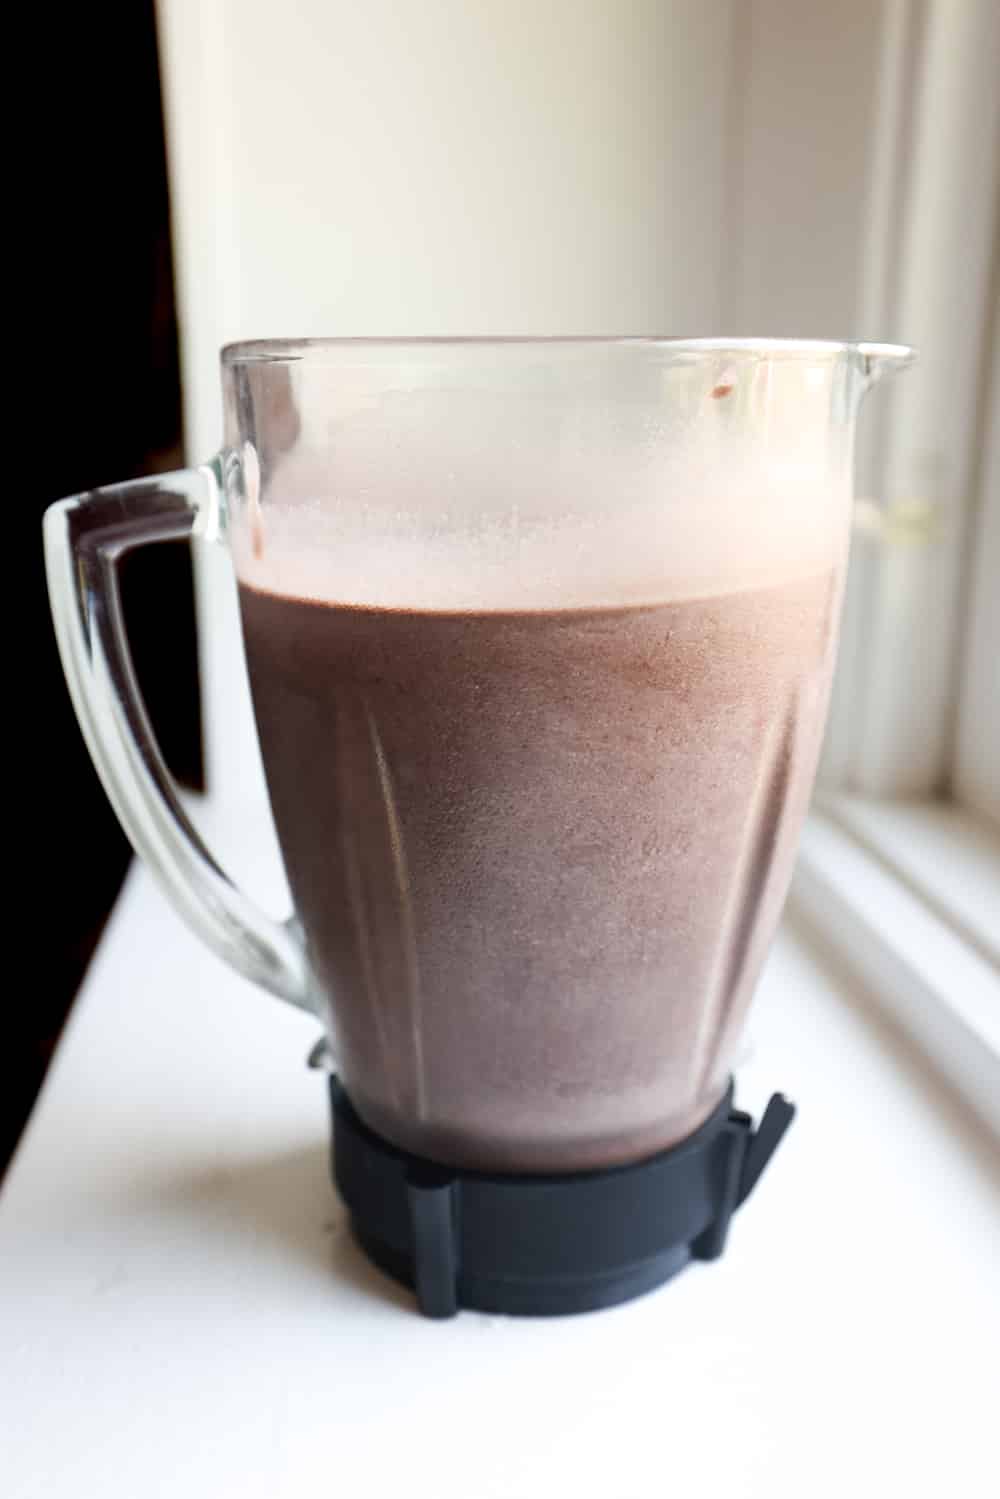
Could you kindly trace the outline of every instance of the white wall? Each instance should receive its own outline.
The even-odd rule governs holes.
[[[900,626],[879,550],[857,549],[826,757],[832,783],[925,791],[939,782],[948,726],[941,708],[955,681],[956,588],[963,538],[969,446],[958,426],[978,364],[977,322],[989,212],[999,9],[987,0],[841,0],[836,6],[793,0],[363,0],[159,0],[188,445],[192,459],[207,457],[220,441],[217,348],[229,338],[297,334],[511,332],[719,332],[917,339],[924,361],[891,402],[880,392],[862,424],[861,491],[888,507],[918,492],[931,448],[952,448],[949,534],[926,561],[940,587],[910,589],[925,629]],[[231,795],[261,794],[230,585],[223,567],[205,565],[199,573],[210,781]],[[979,656],[966,675],[958,788],[983,806],[979,698],[989,688]],[[990,612],[981,555],[977,583],[979,617]],[[928,693],[940,700],[931,726],[922,707]],[[983,520],[983,551],[994,535]]]
[[[218,346],[237,337],[417,333],[712,332],[721,328],[733,0],[295,0],[159,0],[159,14],[181,333],[187,448],[192,461],[208,457],[221,440]],[[230,582],[218,559],[200,564],[199,594],[209,782],[230,801],[263,799]]]
[[[159,0],[190,453],[204,457],[219,441],[216,347],[233,337],[408,333],[709,332],[720,328],[732,0],[320,0]]]
[[[188,450],[193,459],[207,456],[220,441],[217,348],[230,338],[267,335],[448,332],[730,332],[886,337],[870,287],[873,191],[886,30],[909,0],[846,0],[832,8],[785,0],[357,0],[301,0],[277,9],[271,0],[160,0],[160,28],[172,187]],[[251,732],[224,572],[201,576],[210,779],[237,785]]]
[[[727,331],[751,335],[881,339],[886,330],[867,326],[864,287],[872,155],[882,28],[887,0],[840,0],[834,5],[805,0],[740,0],[736,14],[731,103],[729,222],[726,295]]]

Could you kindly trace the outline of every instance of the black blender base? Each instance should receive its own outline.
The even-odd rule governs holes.
[[[559,1316],[608,1308],[639,1297],[663,1284],[690,1263],[692,1256],[686,1245],[669,1250],[638,1266],[601,1275],[595,1273],[582,1280],[549,1276],[537,1281],[520,1281],[496,1275],[460,1274],[451,1291],[442,1286],[440,1298],[433,1292],[421,1297],[411,1255],[369,1237],[354,1226],[357,1242],[374,1265],[397,1281],[416,1291],[419,1310],[427,1317],[441,1319],[455,1315],[460,1308],[513,1316]]]
[[[714,1113],[696,1132],[668,1150],[634,1164],[601,1171],[546,1175],[487,1174],[444,1167],[398,1150],[362,1124],[337,1079],[332,1076],[333,1175],[350,1215],[355,1236],[368,1257],[382,1270],[415,1290],[420,1311],[431,1318],[451,1317],[460,1307],[510,1315],[559,1315],[605,1308],[638,1297],[669,1279],[694,1259],[715,1259],[723,1252],[732,1212],[746,1199],[793,1117],[795,1108],[779,1094],[773,1095],[756,1131],[750,1116],[732,1107],[732,1085]]]

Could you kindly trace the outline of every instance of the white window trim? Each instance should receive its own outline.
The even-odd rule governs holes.
[[[866,823],[863,806],[835,801],[812,813],[805,829],[790,902],[819,937],[834,949],[886,1015],[904,1031],[960,1094],[984,1124],[1000,1139],[1000,968],[968,934],[977,930],[987,894],[977,883],[985,873],[996,879],[993,909],[1000,909],[1000,838],[994,842],[981,823],[968,841],[965,864],[958,855],[964,840],[955,838],[948,867],[962,872],[949,883],[945,899],[941,879],[930,899],[920,876],[930,840],[913,829],[907,838],[904,809],[884,823],[884,803]],[[963,878],[976,897],[962,912],[961,893]],[[911,807],[917,830],[928,807]]]
[[[891,801],[840,794],[823,800],[822,811],[855,839],[928,906],[964,942],[1000,973],[1000,834],[983,820],[954,801]]]
[[[873,497],[883,524],[858,541],[851,568],[823,776],[825,786],[884,796],[934,796],[949,780],[958,657],[975,512],[982,383],[989,369],[990,303],[1000,170],[1000,91],[995,87],[1000,45],[1000,9],[993,0],[891,0],[885,7],[869,194],[870,206],[858,306],[865,325],[916,345],[921,359],[898,383],[873,400],[875,421],[866,421],[859,454],[859,493]]]
[[[995,258],[992,317],[993,367],[985,397],[977,525],[971,538],[967,618],[963,645],[964,669],[960,688],[952,781],[955,794],[965,806],[975,808],[1000,828],[1000,210]]]
[[[982,546],[992,544],[978,458],[984,438],[982,388],[989,371],[991,279],[995,278],[1000,156],[1000,9],[993,0],[887,0],[875,13],[849,6],[835,37],[818,44],[818,26],[790,1],[748,2],[735,38],[738,150],[735,323],[750,332],[760,322],[822,319],[822,332],[852,321],[856,335],[915,343],[920,362],[868,402],[859,429],[858,514],[821,781],[823,801],[806,828],[791,900],[894,1020],[916,1042],[988,1125],[1000,1135],[1000,966],[993,962],[1000,894],[985,817],[981,826],[939,798],[951,788],[980,812],[990,813],[989,800],[971,793],[971,745],[994,772],[980,727],[991,668],[990,648],[966,673],[957,740],[955,692],[977,623],[966,629],[974,574],[978,609],[994,620],[995,589]],[[819,96],[844,100],[843,149],[828,170],[830,109],[803,109],[802,75]],[[785,225],[801,255],[806,224],[820,249],[815,279],[796,278],[773,222]],[[821,253],[832,239],[842,259],[842,275]],[[781,192],[774,189],[775,161],[787,172]],[[799,87],[775,87],[793,69]],[[790,215],[790,183],[799,191]]]

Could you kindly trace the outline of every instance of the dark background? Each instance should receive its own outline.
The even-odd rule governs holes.
[[[11,311],[13,398],[17,416],[11,450],[17,492],[8,492],[7,620],[16,680],[6,727],[8,826],[19,829],[12,850],[13,901],[6,905],[9,979],[0,1063],[0,1173],[16,1143],[79,985],[128,866],[129,849],[89,762],[63,682],[49,616],[41,546],[41,516],[50,501],[98,485],[181,466],[182,432],[168,194],[153,0],[122,0],[99,7],[41,7],[7,62],[23,59],[38,106],[16,150],[24,176],[14,197],[15,304]],[[168,763],[189,786],[201,784],[200,725],[190,559],[185,542],[145,550],[123,565],[123,592],[136,666]]]

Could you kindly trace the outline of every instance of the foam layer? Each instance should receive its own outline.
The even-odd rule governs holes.
[[[782,559],[761,557],[756,564],[735,558],[730,568],[693,563],[680,570],[650,540],[646,559],[614,546],[608,535],[568,526],[562,536],[502,538],[472,546],[451,535],[361,537],[317,527],[307,540],[272,535],[260,557],[241,547],[236,570],[242,583],[277,596],[365,607],[431,612],[538,611],[663,603],[764,587],[830,570],[831,556],[811,555]]]
[[[673,430],[641,408],[593,405],[571,413],[549,411],[537,397],[516,405],[449,400],[446,426],[436,405],[412,393],[325,430],[321,446],[286,454],[269,473],[261,499],[253,493],[231,520],[235,561],[240,580],[273,594],[366,606],[434,610],[515,610],[613,606],[734,592],[827,570],[842,559],[847,533],[849,486],[845,457],[825,418],[804,422],[801,409],[783,433],[770,417],[750,436],[720,401],[703,403],[702,414]]]

